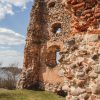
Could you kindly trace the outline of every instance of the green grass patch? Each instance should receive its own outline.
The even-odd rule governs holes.
[[[65,100],[65,98],[59,96],[53,93],[44,91],[40,91],[26,90],[8,90],[0,89],[0,100]]]

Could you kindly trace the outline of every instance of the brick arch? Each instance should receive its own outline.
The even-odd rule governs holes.
[[[52,33],[56,33],[54,34],[59,33],[61,32],[59,32],[58,32],[60,28],[60,31],[61,31],[62,28],[61,25],[62,27],[61,22],[55,22],[57,23],[53,23],[51,27],[51,29]]]
[[[55,6],[56,2],[54,1],[50,1],[48,4],[49,9],[50,8],[53,8]]]
[[[59,50],[60,52],[60,46],[56,45],[54,45],[50,46],[47,50],[46,59],[46,65],[51,68],[54,68],[57,64],[57,56],[56,55]]]
[[[58,45],[50,45],[52,46],[48,47],[47,52],[53,51],[60,50],[60,46]]]

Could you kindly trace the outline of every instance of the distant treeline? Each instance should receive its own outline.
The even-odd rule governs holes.
[[[1,65],[0,70],[0,88],[11,89],[15,89],[16,87],[16,83],[19,78],[19,76],[22,70],[22,69],[17,67],[19,66],[15,64],[11,64],[7,67],[2,67]]]

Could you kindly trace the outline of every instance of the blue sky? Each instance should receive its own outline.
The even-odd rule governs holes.
[[[0,0],[0,62],[4,63],[3,64],[3,66],[8,66],[10,64],[14,63],[18,63],[20,68],[21,66],[22,68],[23,62],[23,53],[25,42],[26,35],[27,31],[27,29],[29,22],[29,18],[31,9],[33,2],[33,0]]]

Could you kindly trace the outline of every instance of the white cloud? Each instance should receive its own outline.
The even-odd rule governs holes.
[[[0,0],[3,2],[8,3],[17,7],[19,7],[26,8],[26,4],[29,2],[32,2],[34,0]]]
[[[14,11],[13,8],[14,6],[19,7],[22,9],[25,9],[26,8],[26,4],[29,2],[32,2],[34,0],[0,0],[0,19],[6,18],[5,17],[7,14],[12,15],[14,15]]]
[[[3,19],[4,18],[6,14],[14,15],[14,13],[12,9],[12,6],[9,4],[5,4],[5,5],[1,3],[0,4],[0,19]]]
[[[7,56],[14,57],[22,55],[18,52],[14,50],[0,50],[0,56]]]
[[[2,50],[3,49],[11,49],[11,47],[9,46],[4,46],[0,45],[0,49]]]
[[[23,66],[23,54],[17,51],[13,50],[0,50],[0,62],[4,63],[3,64],[3,66],[8,66],[10,64],[14,63],[18,63],[20,68],[21,67]]]
[[[22,68],[23,62],[23,53],[21,51],[13,50],[14,49],[18,48],[17,47],[18,46],[23,46],[20,44],[23,44],[24,46],[25,41],[25,37],[22,35],[10,29],[4,28],[0,28],[0,62],[3,62],[5,67],[7,65],[8,65],[12,63],[19,63],[19,67],[20,65]],[[32,2],[34,0],[0,0],[0,20],[5,18],[7,14],[8,15],[13,15],[15,14],[14,7],[18,7],[22,10],[26,9],[26,6],[28,2]],[[13,48],[14,47],[16,47],[17,48]]]
[[[0,62],[4,63],[3,64],[3,66],[8,66],[10,64],[14,63],[18,63],[20,68],[21,67],[23,66],[23,53],[22,52],[18,50],[19,51],[15,50],[14,49],[13,47],[17,48],[21,48],[22,44],[23,46],[25,42],[25,37],[22,35],[10,29],[4,28],[0,28]]]
[[[18,45],[26,43],[25,42],[25,37],[22,35],[13,31],[13,30],[5,28],[0,28],[0,45]]]

